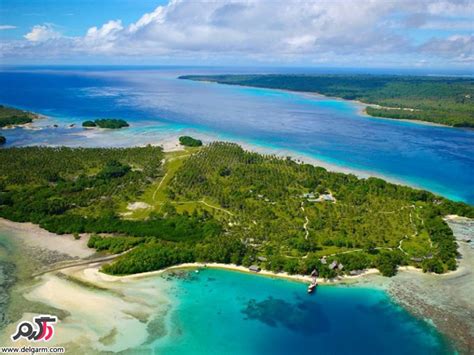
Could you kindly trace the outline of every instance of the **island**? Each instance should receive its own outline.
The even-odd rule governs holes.
[[[189,147],[197,147],[202,146],[202,141],[189,136],[182,136],[178,138],[181,145]]]
[[[0,105],[0,128],[27,124],[33,122],[33,120],[40,117],[36,114],[30,112],[7,106]]]
[[[107,118],[105,119],[97,119],[93,121],[89,120],[82,122],[82,126],[86,128],[95,128],[95,127],[111,129],[118,129],[126,127],[129,127],[129,123],[122,119],[115,119]]]
[[[280,157],[249,152],[234,143],[216,142],[202,147],[164,153],[161,147],[107,148],[26,147],[0,150],[0,159],[3,173],[0,182],[0,217],[19,222],[32,222],[53,233],[60,234],[88,235],[88,246],[103,253],[122,254],[102,267],[102,272],[119,275],[147,272],[185,263],[217,263],[238,265],[280,273],[309,275],[313,270],[318,270],[320,277],[330,279],[338,276],[359,274],[370,268],[377,268],[383,275],[393,276],[400,265],[409,265],[427,272],[443,273],[457,268],[457,245],[451,230],[442,217],[449,215],[474,217],[474,207],[437,196],[429,192],[386,182],[378,178],[359,179],[355,175],[330,172],[323,168]]]
[[[235,85],[315,93],[350,100],[357,100],[368,105],[365,111],[369,116],[397,119],[415,120],[457,127],[474,127],[474,79],[458,77],[386,75],[296,75],[285,74],[281,75],[191,75],[181,76],[180,79],[185,79]]]

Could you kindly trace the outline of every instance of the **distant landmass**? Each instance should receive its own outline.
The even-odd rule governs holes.
[[[358,100],[369,105],[365,110],[370,116],[398,119],[417,120],[456,127],[474,127],[474,79],[454,77],[402,76],[380,75],[186,75],[179,78],[201,81],[215,82],[224,84],[287,90],[302,92],[311,92],[351,100]]]
[[[114,119],[108,118],[106,119],[97,119],[93,121],[89,120],[82,123],[82,126],[88,128],[93,128],[95,127],[113,129],[118,129],[126,127],[129,127],[129,123],[124,120],[120,119]]]
[[[35,119],[40,117],[36,114],[31,112],[25,111],[12,107],[0,105],[0,128],[22,125],[30,123]],[[0,135],[0,145],[4,145],[7,140],[3,135]]]
[[[35,119],[39,117],[37,114],[12,107],[0,105],[0,128],[5,127],[30,123]]]

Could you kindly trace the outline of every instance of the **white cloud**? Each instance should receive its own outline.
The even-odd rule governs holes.
[[[435,38],[429,41],[421,46],[421,50],[425,52],[432,53],[442,56],[454,57],[461,61],[465,61],[469,58],[474,58],[474,35],[456,35],[446,38]]]
[[[391,56],[393,60],[406,56],[430,55],[450,59],[449,46],[456,47],[452,59],[460,57],[469,58],[469,42],[451,38],[432,39],[420,47],[411,36],[411,32],[437,28],[464,29],[474,21],[473,1],[453,0],[436,1],[426,0],[409,0],[387,1],[357,0],[332,1],[322,0],[305,1],[267,0],[244,0],[196,1],[171,0],[167,5],[157,7],[154,11],[145,14],[135,22],[127,25],[118,20],[111,20],[102,25],[89,28],[83,37],[65,38],[50,24],[37,25],[25,37],[31,43],[18,41],[0,44],[6,56],[24,55],[67,56],[74,57],[80,55],[95,56],[155,58],[193,58],[206,60],[218,58],[244,58],[266,62],[289,62],[297,60],[310,63],[331,62],[351,62],[352,58],[382,61]],[[463,45],[465,50],[456,49]]]
[[[11,25],[0,25],[0,30],[6,30],[15,29],[18,27]]]
[[[61,37],[61,33],[60,33],[55,30],[53,25],[46,23],[48,24],[38,25],[34,26],[30,32],[23,36],[26,40],[33,42],[41,42],[59,38]]]
[[[99,28],[95,27],[89,28],[85,36],[77,41],[78,47],[85,51],[99,53],[106,53],[110,52],[113,48],[117,40],[120,33],[124,28],[120,20],[111,20]]]

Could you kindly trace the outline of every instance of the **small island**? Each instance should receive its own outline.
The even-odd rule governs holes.
[[[95,128],[95,127],[111,129],[118,129],[126,127],[129,127],[129,123],[124,120],[120,119],[113,119],[107,118],[109,119],[96,119],[95,121],[89,120],[82,122],[82,126],[86,128]]]
[[[21,110],[16,108],[0,105],[0,128],[4,127],[8,127],[18,125],[22,125],[30,123],[35,119],[39,118],[38,115],[31,112]]]
[[[198,147],[202,146],[202,141],[189,136],[182,136],[178,138],[181,145],[189,147]]]

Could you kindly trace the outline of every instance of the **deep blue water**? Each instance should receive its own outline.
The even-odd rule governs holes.
[[[452,350],[432,325],[411,316],[404,310],[393,303],[383,291],[371,288],[320,286],[315,294],[307,295],[305,284],[234,272],[206,268],[197,274],[190,272],[191,278],[179,280],[175,289],[177,301],[170,320],[171,333],[152,344],[158,353],[173,354],[383,354],[433,354],[452,354]]]
[[[360,107],[350,102],[274,90],[238,87],[178,80],[177,75],[207,72],[211,69],[179,68],[124,70],[79,67],[73,68],[6,70],[0,72],[0,102],[49,115],[53,119],[40,121],[36,124],[41,130],[16,129],[3,131],[10,145],[46,144],[79,146],[124,146],[156,142],[172,133],[189,132],[199,136],[242,141],[267,147],[296,152],[342,166],[366,171],[424,188],[454,199],[474,203],[474,131],[422,125],[398,121],[369,118],[359,114]],[[125,118],[132,124],[132,128],[113,132],[86,133],[81,127],[68,128],[69,123],[79,125],[83,120],[104,117]],[[59,128],[52,128],[52,124],[57,124]],[[233,72],[227,68],[222,72]]]

